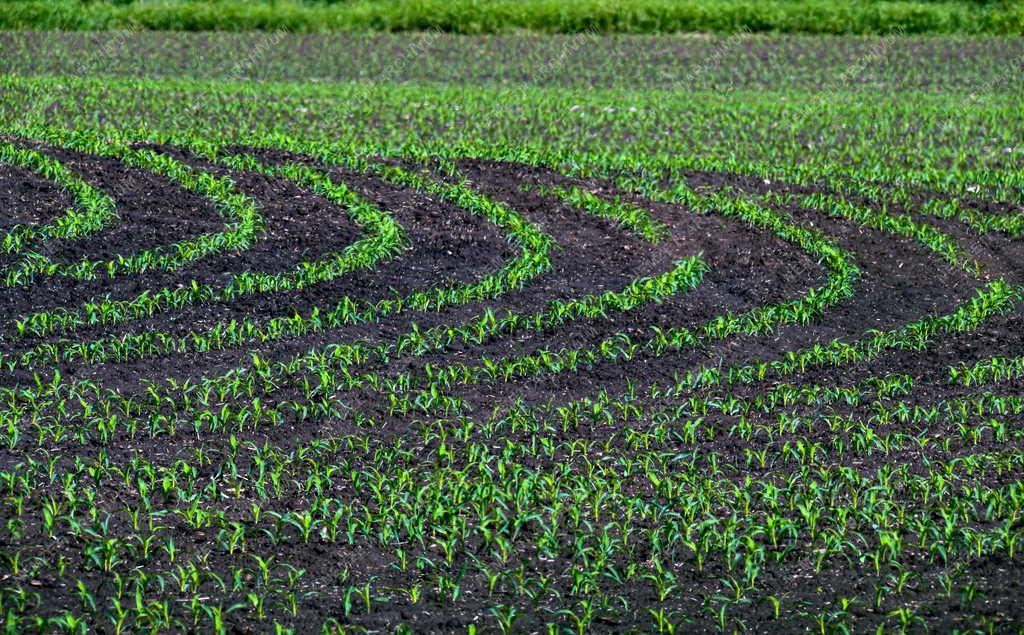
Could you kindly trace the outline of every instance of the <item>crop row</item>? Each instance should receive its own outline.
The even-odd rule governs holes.
[[[1024,487],[1020,484],[1024,371],[1018,340],[1024,281],[1014,274],[1023,216],[1000,199],[1019,185],[1010,177],[984,182],[987,208],[929,178],[893,184],[859,174],[793,169],[786,181],[752,168],[703,187],[681,173],[710,166],[663,162],[574,167],[522,148],[496,148],[489,157],[443,156],[413,148],[383,157],[277,137],[236,147],[196,138],[151,138],[38,129],[12,131],[0,144],[0,178],[44,181],[72,201],[72,210],[33,210],[50,221],[4,227],[5,324],[0,327],[0,612],[7,627],[22,631],[295,630],[675,631],[762,627],[842,632],[928,628],[996,630],[1019,625],[1012,578],[1021,567]],[[61,258],[77,246],[100,250],[119,228],[148,229],[123,200],[132,193],[107,194],[83,157],[100,157],[106,170],[149,171],[180,196],[198,196],[226,229],[99,259]],[[267,270],[220,270],[273,235],[268,185],[322,201],[358,230],[341,248],[313,232],[309,244]],[[441,264],[483,251],[511,256],[479,259],[452,275]],[[448,215],[416,214],[427,204]]]

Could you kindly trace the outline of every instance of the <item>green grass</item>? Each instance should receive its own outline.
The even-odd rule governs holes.
[[[1019,3],[1006,2],[857,0],[836,2],[828,0],[637,0],[622,2],[610,0],[360,0],[333,3],[281,1],[240,2],[236,0],[202,1],[102,2],[4,0],[0,14],[0,28],[17,29],[99,30],[130,29],[202,31],[286,30],[308,32],[333,31],[437,31],[460,33],[494,33],[518,30],[558,33],[768,32],[830,34],[942,33],[947,34],[1024,34],[1024,10]]]

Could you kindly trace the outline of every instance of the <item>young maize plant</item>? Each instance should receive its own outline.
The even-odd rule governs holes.
[[[230,221],[223,232],[202,235],[194,239],[181,241],[167,246],[143,250],[133,255],[118,255],[106,261],[55,262],[42,254],[29,252],[16,264],[6,268],[5,286],[31,285],[38,276],[65,276],[85,280],[94,279],[99,272],[111,277],[142,273],[152,269],[175,269],[214,253],[245,248],[262,230],[262,219],[252,203],[245,197],[234,192],[229,181],[193,171],[167,156],[157,154],[147,149],[135,149],[94,139],[70,138],[67,148],[119,159],[127,166],[144,168],[158,173],[188,189],[208,197],[217,205],[221,214]],[[69,214],[65,224],[84,218],[85,224],[66,229],[55,228],[47,232],[51,237],[74,238],[93,232],[114,215],[112,200],[90,187],[58,164],[51,167],[52,160],[35,160],[18,155],[14,157],[33,162],[43,174],[56,176],[55,183],[72,193],[79,194],[78,203],[88,211]]]
[[[560,92],[491,87],[468,96],[440,87],[236,84],[214,80],[83,80],[2,76],[5,103],[52,95],[47,117],[68,117],[67,128],[29,113],[25,124],[11,123],[0,104],[0,200],[17,212],[3,227],[0,347],[0,621],[9,632],[742,632],[1015,632],[1024,622],[1018,600],[1024,541],[1024,322],[1023,177],[998,155],[970,166],[955,147],[1012,141],[999,127],[1020,117],[996,98],[952,102],[925,96],[872,126],[851,128],[866,113],[855,103],[619,91],[590,95],[578,109]],[[933,145],[915,131],[958,116],[971,125]],[[159,216],[194,220],[195,235],[169,235]],[[902,165],[893,157],[912,143],[925,149],[920,165]],[[104,113],[92,122],[74,114],[79,101]],[[571,146],[560,135],[567,122],[582,132]],[[815,159],[827,139],[836,160]],[[506,108],[516,90],[529,109]],[[449,108],[421,105],[420,92]]]

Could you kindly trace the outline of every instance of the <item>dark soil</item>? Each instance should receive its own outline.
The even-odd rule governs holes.
[[[254,351],[278,361],[333,342],[386,343],[413,327],[463,324],[489,307],[529,314],[543,309],[549,301],[621,289],[633,279],[669,271],[676,260],[699,254],[711,267],[700,287],[666,301],[602,319],[580,320],[550,331],[528,332],[416,356],[407,354],[365,364],[358,371],[420,376],[425,368],[567,348],[586,348],[620,332],[642,339],[651,327],[696,326],[726,312],[737,313],[799,296],[826,281],[822,266],[794,245],[735,220],[633,198],[672,230],[670,238],[654,246],[601,219],[520,186],[574,184],[603,195],[622,194],[606,181],[566,177],[544,168],[466,159],[458,165],[474,189],[511,208],[555,240],[551,269],[524,287],[494,299],[427,312],[407,311],[313,335],[220,350],[151,357],[125,363],[67,364],[59,369],[64,376],[91,380],[127,395],[142,392],[145,381],[212,377],[246,363]],[[543,411],[603,391],[617,396],[634,383],[639,396],[689,370],[779,358],[786,352],[837,339],[853,342],[871,329],[889,329],[925,316],[951,313],[994,276],[1024,281],[1023,243],[995,233],[978,237],[956,222],[916,216],[955,236],[987,269],[981,280],[956,269],[916,242],[795,207],[776,210],[823,233],[853,254],[861,273],[854,295],[809,325],[782,326],[766,336],[730,338],[705,347],[600,364],[571,373],[458,387],[476,420],[524,403]],[[505,236],[488,222],[436,197],[332,166],[319,166],[396,219],[409,237],[408,249],[376,266],[312,288],[200,305],[114,326],[84,328],[66,337],[78,341],[158,329],[178,336],[233,319],[265,319],[330,308],[345,297],[371,302],[427,288],[471,282],[498,270],[517,255]],[[223,281],[229,273],[250,270],[284,273],[300,262],[341,250],[364,235],[342,208],[288,181],[215,166],[173,147],[154,147],[198,169],[232,179],[238,190],[255,200],[269,228],[248,250],[214,255],[177,270],[92,281],[46,278],[31,286],[0,289],[4,351],[17,352],[62,338],[17,339],[11,319],[42,309],[72,308],[97,297],[128,299],[147,289]],[[105,258],[221,230],[225,222],[209,202],[153,174],[109,160],[33,143],[115,199],[122,220],[92,237],[43,245],[40,250],[56,261]],[[812,368],[784,380],[793,384],[845,386],[871,376],[911,375],[916,391],[900,399],[921,407],[978,391],[948,385],[947,366],[1024,352],[1024,314],[1018,309],[969,334],[946,337],[925,351],[889,350],[870,362],[838,368]],[[298,619],[274,612],[301,632],[315,631],[326,617],[336,616],[344,587],[336,575],[342,562],[356,581],[396,588],[412,584],[421,574],[394,568],[392,553],[367,542],[326,544],[252,538],[249,547],[305,569],[303,584],[320,595],[300,602]],[[403,438],[413,451],[406,468],[427,467],[437,448],[422,445],[411,416],[391,416],[379,392],[366,388],[341,395],[347,406],[374,417],[372,429],[346,418],[309,422],[289,420],[279,428],[245,432],[241,441],[290,448],[311,439],[359,432],[378,448]],[[842,597],[868,594],[882,580],[865,565],[837,560],[817,575],[810,554],[796,554],[766,571],[760,582],[766,593],[816,605]],[[402,620],[427,633],[463,630],[495,602],[482,592],[487,582],[472,568],[461,582],[468,591],[455,608],[428,599],[418,604],[395,600],[353,620],[371,629],[388,630]],[[62,193],[22,170],[0,169],[1,226],[48,222],[70,204]],[[1022,562],[1019,558],[970,561],[968,570],[986,599],[975,611],[1021,624]],[[79,460],[104,452],[115,463],[140,455],[161,466],[189,457],[210,439],[180,431],[174,440],[125,437],[113,445],[74,447]],[[703,612],[700,597],[712,594],[729,571],[717,559],[701,571],[680,566],[678,610],[693,617],[692,632],[714,629],[714,618]],[[939,631],[962,627],[957,600],[942,600],[936,592],[938,571],[923,559],[911,566],[923,578],[906,596]],[[736,417],[711,413],[707,424],[720,433],[698,449],[730,458],[729,477],[785,478],[787,465],[741,471],[745,447],[727,434]],[[857,471],[951,459],[961,454],[1016,448],[1016,441],[958,444],[926,455],[905,448],[852,465]],[[683,174],[694,188],[732,188],[763,195],[771,188],[804,193],[819,191],[717,173]],[[65,537],[45,542],[40,526],[28,527],[26,555],[47,552],[80,559],[81,547]],[[55,574],[39,579],[45,610],[78,606],[74,590]],[[214,537],[169,517],[167,523],[182,554],[201,554]],[[579,439],[606,439],[621,452],[629,453],[617,431],[595,424],[568,433]],[[752,627],[769,623],[770,604],[736,606],[733,613]],[[602,615],[593,630],[619,632],[636,627],[635,616]],[[859,625],[873,631],[887,610],[861,606],[854,610]],[[535,561],[524,551],[511,557],[558,578],[566,563]],[[779,383],[778,378],[727,388],[736,395],[750,398]],[[267,505],[281,511],[304,504],[304,494],[290,489]],[[548,599],[517,624],[526,631],[542,630]],[[637,606],[657,603],[649,587],[617,590]],[[269,405],[300,397],[296,383],[285,383],[265,400]],[[215,550],[207,566],[224,575],[239,560]],[[4,372],[0,386],[32,385],[31,371]],[[328,454],[366,468],[372,466],[372,452]],[[369,495],[346,482],[335,494],[342,500],[365,500]],[[238,518],[252,501],[247,494],[222,506]],[[131,491],[105,493],[103,504],[112,512]],[[277,152],[258,152],[266,163],[304,159]],[[795,618],[771,625],[774,632],[803,629]],[[836,415],[867,416],[863,408],[834,405]],[[1001,394],[1020,394],[1024,381],[999,384]],[[240,633],[257,628],[242,617],[228,621]],[[940,423],[924,433],[939,438],[953,432]],[[827,442],[833,433],[823,429],[802,438]],[[116,535],[130,531],[120,515],[110,530]],[[627,481],[623,489],[645,496],[642,483]],[[200,478],[214,478],[216,461],[201,468]],[[979,474],[961,479],[965,486],[994,476]],[[508,431],[507,440],[527,440],[529,433]],[[162,555],[142,566],[170,566]],[[700,392],[724,396],[725,387]],[[647,406],[667,405],[641,397]],[[5,466],[12,453],[0,452]]]

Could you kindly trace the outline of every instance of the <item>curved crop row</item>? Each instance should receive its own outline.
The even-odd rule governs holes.
[[[1020,572],[1024,508],[1022,465],[1024,255],[1017,207],[929,181],[882,183],[873,174],[745,171],[683,158],[633,165],[536,155],[519,148],[498,148],[479,156],[442,156],[412,149],[376,157],[277,137],[232,147],[198,139],[137,139],[54,131],[13,131],[0,142],[0,180],[31,179],[74,203],[70,210],[33,209],[30,217],[50,220],[7,228],[3,331],[0,341],[0,613],[12,630],[323,630],[682,631],[752,627],[848,632],[881,629],[997,627],[1020,619],[1014,588],[992,570]],[[167,236],[158,229],[176,214],[195,219],[192,237]],[[145,178],[148,190],[117,189],[118,181]],[[1012,194],[1013,183],[990,182],[984,193]],[[166,208],[148,216],[143,202],[156,196]]]

